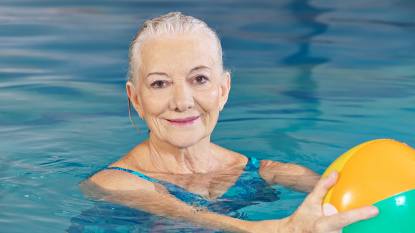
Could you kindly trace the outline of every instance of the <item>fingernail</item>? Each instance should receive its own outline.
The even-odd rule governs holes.
[[[376,216],[379,212],[378,208],[374,206],[372,206],[369,212],[371,216]]]
[[[333,170],[329,175],[330,178],[334,178],[335,176],[335,170]]]

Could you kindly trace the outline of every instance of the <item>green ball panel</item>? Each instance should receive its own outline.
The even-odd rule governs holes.
[[[374,204],[379,210],[379,214],[375,217],[371,219],[366,220],[355,223],[343,228],[343,233],[411,233],[415,232],[415,189],[402,193],[398,194],[381,201]]]

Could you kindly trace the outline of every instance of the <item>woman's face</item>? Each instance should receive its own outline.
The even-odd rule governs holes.
[[[219,114],[227,100],[230,87],[230,80],[229,73],[224,73],[219,64],[217,53],[211,40],[201,32],[190,35],[177,35],[173,37],[161,37],[151,40],[141,46],[141,63],[138,76],[138,93],[131,89],[132,83],[127,83],[127,90],[135,108],[141,117],[144,117],[151,131],[151,136],[180,148],[184,148],[195,145],[201,140],[210,136],[217,122]]]

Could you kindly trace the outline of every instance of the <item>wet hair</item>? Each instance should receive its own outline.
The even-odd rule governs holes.
[[[186,16],[179,12],[172,12],[146,21],[134,38],[131,43],[129,51],[129,71],[127,77],[128,81],[138,84],[136,80],[138,77],[138,71],[141,64],[142,63],[140,54],[141,48],[144,44],[153,38],[161,36],[173,36],[179,34],[192,34],[197,32],[201,32],[211,38],[218,57],[219,67],[223,69],[222,52],[220,41],[215,31],[212,29],[204,22],[191,16]]]

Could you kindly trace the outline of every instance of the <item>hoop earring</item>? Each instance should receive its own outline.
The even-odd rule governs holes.
[[[128,104],[129,116],[131,122],[138,131],[142,134],[142,132],[135,124],[132,119],[131,112],[131,106],[130,99],[131,98],[127,97]],[[142,117],[141,119],[143,120]]]

